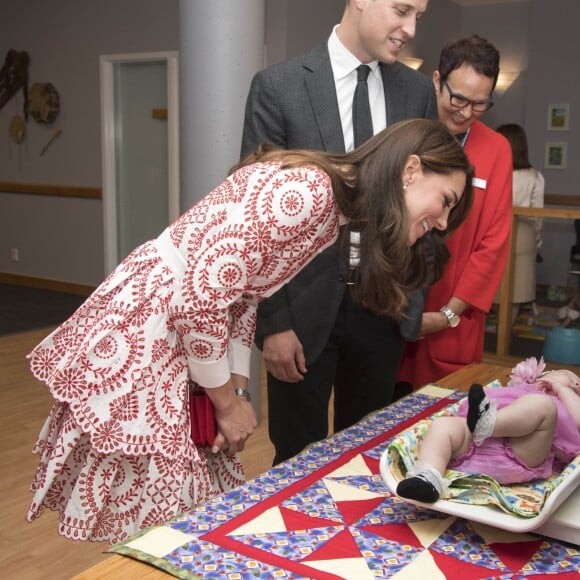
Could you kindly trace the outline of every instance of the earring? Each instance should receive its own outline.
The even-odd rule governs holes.
[[[408,185],[407,183],[403,183],[403,190],[406,190],[408,186]]]

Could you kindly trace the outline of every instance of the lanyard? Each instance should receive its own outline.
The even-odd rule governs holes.
[[[464,133],[460,141],[460,145],[463,149],[464,147],[469,135],[471,127],[468,127],[467,131]]]

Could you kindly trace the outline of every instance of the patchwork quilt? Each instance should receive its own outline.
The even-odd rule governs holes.
[[[369,580],[378,578],[415,579],[419,578],[516,579],[580,578],[580,546],[530,534],[516,534],[409,504],[389,492],[380,475],[379,462],[382,453],[402,431],[464,397],[466,393],[439,389],[416,393],[366,418],[354,426],[312,446],[300,454],[237,488],[162,525],[146,529],[111,549],[115,553],[146,562],[180,578],[227,579],[296,579],[300,578]]]

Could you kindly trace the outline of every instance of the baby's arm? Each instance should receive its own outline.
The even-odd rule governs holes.
[[[573,418],[576,425],[580,430],[580,377],[571,371],[564,369],[544,373],[538,383],[538,388],[550,394],[557,396],[567,408]]]
[[[557,391],[557,396],[567,408],[574,420],[576,425],[580,430],[580,397],[573,388],[569,387],[560,386]]]

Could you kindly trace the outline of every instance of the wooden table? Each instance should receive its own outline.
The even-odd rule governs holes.
[[[504,385],[508,382],[512,367],[501,364],[477,363],[472,363],[460,369],[435,382],[439,385],[443,387],[461,390],[468,390],[471,384],[476,383],[486,384],[497,378]]]
[[[112,578],[122,578],[126,580],[138,580],[143,579],[150,580],[167,578],[168,574],[158,569],[124,556],[112,555],[110,558],[74,577],[77,580],[108,580]],[[443,387],[466,390],[474,382],[485,384],[495,379],[499,379],[504,385],[507,381],[511,368],[500,364],[473,363],[436,382]]]

